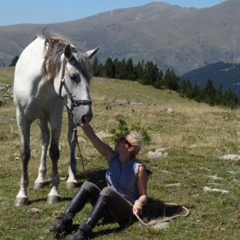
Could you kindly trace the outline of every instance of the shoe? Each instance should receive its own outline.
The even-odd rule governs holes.
[[[71,240],[87,240],[91,238],[93,234],[92,232],[92,228],[89,224],[85,224],[81,226],[80,226],[76,232],[73,236],[73,239]]]
[[[73,227],[72,223],[72,219],[69,218],[65,215],[63,215],[58,221],[56,225],[54,225],[51,229],[50,227],[50,232],[58,234],[60,234],[64,232]]]

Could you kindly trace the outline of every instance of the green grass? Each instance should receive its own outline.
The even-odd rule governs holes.
[[[190,211],[190,215],[186,218],[179,218],[172,221],[169,229],[157,231],[148,231],[137,223],[122,232],[117,232],[117,224],[96,228],[95,232],[100,233],[98,239],[120,240],[141,239],[185,239],[205,239],[238,240],[240,233],[240,208],[239,204],[240,168],[239,162],[220,161],[219,156],[226,154],[240,154],[239,143],[235,132],[240,131],[240,111],[208,106],[181,98],[175,92],[158,90],[148,86],[143,86],[135,82],[96,78],[92,83],[92,88],[94,115],[92,123],[97,132],[103,131],[110,133],[111,129],[117,127],[119,118],[123,118],[129,125],[138,125],[147,130],[152,142],[144,146],[139,156],[153,172],[149,182],[149,198],[169,203],[175,203],[186,206]],[[37,172],[41,150],[40,141],[40,134],[36,124],[33,124],[31,138],[32,158],[29,164],[30,182],[29,193],[31,205],[18,208],[14,206],[15,198],[18,191],[21,172],[20,149],[20,140],[15,118],[15,108],[11,99],[0,107],[0,151],[1,155],[0,168],[0,207],[1,211],[0,226],[0,239],[6,240],[27,239],[55,239],[48,232],[50,227],[56,222],[56,218],[65,210],[77,190],[67,191],[63,180],[60,185],[60,192],[64,201],[56,205],[50,206],[45,202],[50,188],[47,187],[39,191],[34,191],[33,187]],[[81,147],[88,176],[95,176],[106,171],[107,165],[103,159],[90,144],[79,128],[79,134],[86,139],[86,143],[81,143]],[[61,145],[62,153],[59,168],[61,177],[66,177],[69,158],[69,152],[66,135],[67,122],[65,113]],[[167,147],[168,157],[152,160],[147,157],[148,151]],[[0,70],[0,83],[12,84],[13,74],[13,69]],[[89,205],[83,212],[76,217],[75,223],[80,224],[86,220],[91,210]],[[229,190],[229,194],[215,193],[207,193],[202,190],[206,186]],[[85,181],[81,165],[79,162],[79,183]],[[51,164],[49,160],[47,178],[51,177]],[[180,187],[167,187],[166,184],[180,183]],[[174,108],[174,114],[168,114],[165,108]],[[35,208],[40,210],[39,216],[30,212]],[[211,176],[221,177],[223,180],[213,180]],[[112,144],[111,137],[104,140]]]

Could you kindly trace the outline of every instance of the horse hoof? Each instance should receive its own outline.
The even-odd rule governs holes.
[[[67,182],[66,184],[66,188],[70,190],[72,190],[78,187],[78,183],[76,182]]]
[[[24,206],[28,205],[28,198],[19,198],[17,197],[15,202],[15,206],[19,207],[20,206]]]
[[[35,183],[34,188],[34,190],[38,190],[42,189],[45,185],[45,183],[43,182],[39,183]]]
[[[48,200],[47,201],[49,205],[51,205],[56,204],[60,202],[61,198],[58,196],[52,195],[54,196],[48,196]]]

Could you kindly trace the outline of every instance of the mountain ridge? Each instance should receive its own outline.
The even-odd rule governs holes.
[[[33,38],[37,34],[41,33],[43,28],[47,26],[47,29],[67,36],[76,46],[84,49],[88,49],[100,46],[98,57],[101,61],[105,61],[108,57],[121,59],[124,58],[132,58],[135,62],[144,60],[154,62],[163,70],[170,68],[180,75],[198,68],[221,61],[226,62],[238,62],[240,54],[238,47],[238,43],[240,39],[240,26],[237,24],[240,20],[240,2],[235,0],[228,0],[213,7],[201,9],[191,8],[185,8],[164,3],[152,3],[137,7],[124,9],[118,9],[102,13],[78,20],[47,25],[39,24],[23,24],[0,27],[0,66],[7,66],[15,56],[20,54],[21,52]]]
[[[224,92],[230,89],[233,90],[236,95],[240,98],[240,64],[238,63],[225,63],[221,61],[218,62],[192,71],[191,71],[185,74],[180,77],[182,81],[188,81],[190,82],[192,86],[197,85],[202,88],[204,88],[209,80],[211,80],[214,84],[215,88],[218,89],[221,85]]]

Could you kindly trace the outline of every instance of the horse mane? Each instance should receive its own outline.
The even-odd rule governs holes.
[[[76,48],[70,41],[70,40],[63,36],[58,34],[54,34],[43,32],[43,36],[45,39],[45,43],[46,55],[45,55],[43,64],[42,68],[43,76],[48,76],[48,78],[52,81],[53,81],[60,71],[62,64],[63,64],[64,69],[66,65],[66,58],[64,58],[64,61],[61,61],[61,56],[64,52],[65,47],[70,44],[73,52],[77,54],[77,59],[86,77],[87,77],[89,81],[93,76],[92,72],[92,68],[90,63],[88,59],[83,53],[79,52]]]

